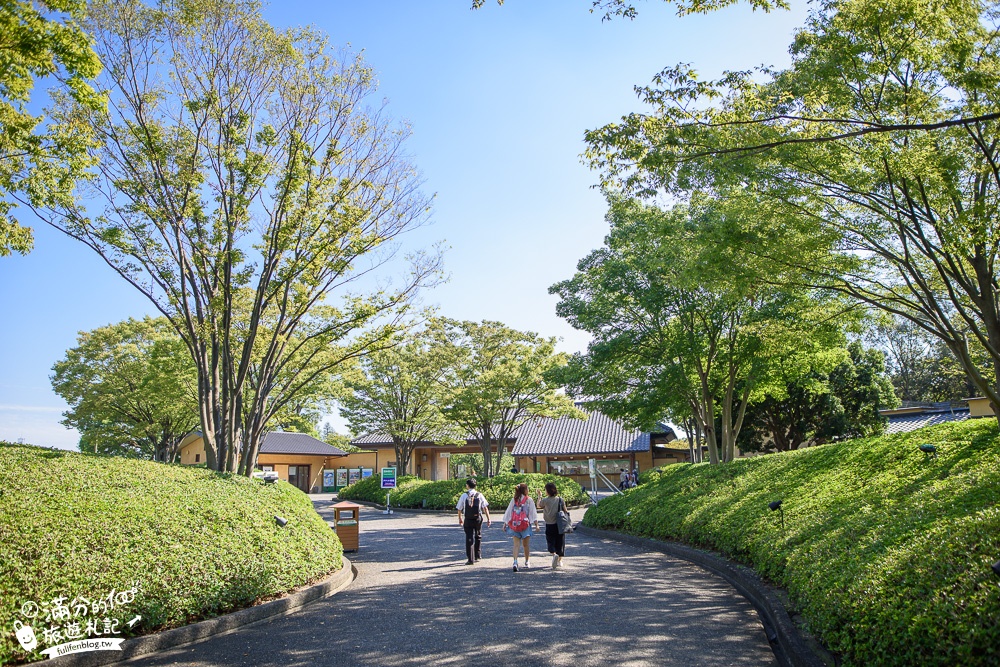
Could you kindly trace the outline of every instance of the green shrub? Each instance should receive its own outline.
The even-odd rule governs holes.
[[[341,489],[338,493],[338,499],[343,500],[365,501],[384,505],[387,490],[381,488],[381,477],[373,475]],[[405,475],[397,478],[397,488],[390,491],[393,496],[392,504],[399,506],[395,501],[395,497],[402,490],[412,485],[424,483],[420,478],[410,475]]]
[[[529,484],[529,494],[533,497],[543,490],[546,482],[554,482],[567,503],[572,505],[587,502],[587,494],[578,483],[565,477],[532,473],[526,474],[505,473],[490,479],[479,480],[477,488],[485,496],[491,507],[495,509],[499,507],[506,508],[512,498],[516,484],[524,482]],[[405,476],[397,479],[397,488],[390,492],[390,502],[393,506],[407,508],[454,509],[461,495],[465,490],[465,479],[438,481],[427,481],[414,476]],[[355,483],[340,490],[339,499],[365,501],[384,504],[386,491],[380,488],[380,480],[373,477]]]
[[[942,425],[905,434],[850,441],[783,454],[740,460],[724,465],[672,465],[649,475],[647,483],[589,509],[583,522],[587,525],[712,548],[751,565],[764,576],[785,587],[809,629],[850,665],[991,665],[1000,663],[1000,591],[989,565],[1000,558],[1000,444],[994,419]],[[923,442],[937,445],[939,458],[927,460],[916,447]],[[782,531],[779,513],[768,511],[768,502],[782,498],[786,530]]]
[[[288,483],[268,484],[241,476],[220,474],[198,468],[0,443],[0,663],[40,659],[41,653],[25,654],[13,636],[14,620],[26,621],[21,612],[23,602],[44,603],[60,597],[97,599],[139,584],[134,602],[109,614],[120,621],[118,636],[141,634],[228,612],[301,585],[341,567],[341,546],[335,534],[315,511],[308,497]],[[131,629],[123,624],[137,614],[143,619]],[[289,520],[284,529],[276,526],[275,514]],[[41,623],[34,624],[42,650]]]

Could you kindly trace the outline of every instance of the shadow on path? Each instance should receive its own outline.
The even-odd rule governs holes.
[[[532,570],[511,572],[510,541],[501,534],[498,522],[484,531],[484,560],[474,566],[465,566],[464,535],[454,515],[405,514],[383,515],[376,509],[362,509],[360,551],[350,556],[360,572],[355,584],[340,594],[312,604],[296,614],[266,621],[190,646],[130,661],[142,665],[466,665],[470,664],[587,666],[594,665],[774,665],[775,659],[755,610],[724,581],[688,563],[614,542],[571,534],[563,570],[551,570],[543,534],[532,537]],[[317,507],[328,517],[327,507]]]

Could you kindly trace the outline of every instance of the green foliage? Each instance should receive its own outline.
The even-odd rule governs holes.
[[[54,391],[62,397],[71,408],[64,413],[63,424],[81,432],[80,447],[82,451],[130,456],[173,462],[180,439],[199,426],[197,394],[197,373],[186,348],[166,319],[147,317],[141,320],[132,319],[79,334],[76,347],[67,351],[65,357],[54,365],[51,380]]]
[[[549,482],[555,483],[560,494],[568,504],[580,504],[588,501],[588,496],[581,486],[573,480],[562,476],[530,473],[524,474],[504,473],[489,479],[477,480],[477,489],[485,496],[493,511],[504,510],[512,499],[515,486],[523,482],[529,484],[529,493],[533,498],[540,492],[544,493],[544,485]],[[390,492],[390,504],[397,507],[453,510],[466,489],[465,479],[434,481],[423,480],[414,476],[404,476],[397,479],[397,488]],[[337,496],[344,500],[361,500],[375,503],[384,504],[386,491],[380,488],[380,479],[373,476],[342,489]]]
[[[406,277],[391,286],[380,280],[352,289],[397,257],[393,239],[427,220],[430,203],[403,148],[408,130],[390,120],[375,95],[375,76],[359,55],[334,49],[326,36],[309,27],[278,30],[266,22],[258,0],[160,0],[149,2],[89,1],[86,28],[93,34],[95,51],[108,68],[94,83],[108,104],[95,110],[66,99],[51,114],[58,122],[81,122],[100,140],[90,153],[96,159],[85,184],[93,207],[61,199],[37,210],[45,221],[89,246],[155,305],[183,339],[196,367],[207,465],[214,470],[251,474],[262,435],[272,419],[311,432],[315,416],[300,399],[306,394],[313,405],[332,397],[322,384],[351,370],[357,358],[382,347],[420,286],[436,281],[439,253],[413,252]]]
[[[464,435],[442,412],[448,393],[446,379],[450,372],[453,353],[440,339],[440,326],[432,319],[426,329],[408,334],[390,342],[390,347],[370,353],[360,360],[361,372],[346,383],[351,392],[340,401],[341,413],[355,433],[380,433],[389,437],[394,444],[395,458],[399,470],[407,470],[413,450],[421,443],[433,442],[437,444],[465,444]]]
[[[496,447],[496,443],[507,443],[518,427],[534,417],[584,417],[568,397],[559,392],[555,374],[567,361],[566,355],[555,351],[556,337],[545,338],[535,333],[516,330],[496,321],[481,322],[441,320],[443,346],[451,362],[446,381],[450,384],[443,413],[460,431],[479,443],[484,459],[485,473],[488,477],[499,469],[504,447]]]
[[[341,567],[341,546],[335,534],[315,511],[308,497],[287,483],[264,484],[258,480],[194,468],[0,443],[0,627],[11,628],[24,601],[44,602],[60,596],[98,598],[138,583],[136,601],[120,612],[122,625],[136,613],[143,617],[137,626],[122,633],[132,635],[178,626],[250,605],[256,600],[292,589]],[[39,658],[39,654],[25,655],[10,631],[0,635],[0,662]],[[275,514],[289,520],[284,529],[275,525]]]
[[[842,654],[846,665],[990,665],[1000,659],[1000,595],[990,565],[1000,554],[1000,510],[995,503],[1000,485],[1000,439],[993,419],[941,425],[904,434],[849,441],[792,452],[736,461],[721,466],[675,465],[646,473],[643,484],[621,496],[606,499],[585,514],[586,525],[712,548],[750,565],[763,576],[786,588],[810,630],[832,650]],[[916,446],[930,442],[938,447],[938,458],[927,460]],[[769,501],[783,499],[785,532],[777,513],[767,510]]]
[[[27,108],[36,80],[52,77],[59,83],[60,95],[68,95],[87,108],[99,108],[99,99],[86,81],[100,72],[100,63],[86,34],[78,24],[86,5],[85,0],[4,0],[0,9],[0,34],[4,35],[0,58],[0,194],[12,194],[35,205],[70,195],[74,179],[88,163],[86,157],[87,141],[79,133],[80,128],[72,120],[62,123],[42,123],[42,117],[31,116]],[[16,205],[6,197],[0,197],[0,256],[9,255],[11,251],[27,254],[33,244],[31,229],[23,226],[10,214]]]
[[[774,391],[748,407],[745,423],[738,442],[742,451],[758,451],[772,447],[781,452],[809,445],[823,444],[835,438],[860,437],[882,434],[887,420],[878,410],[897,407],[898,401],[884,367],[882,351],[864,348],[859,342],[853,342],[845,349],[838,348],[822,351],[815,356],[809,372],[794,377],[780,392]]]
[[[977,395],[978,391],[953,354],[941,339],[930,334],[908,320],[900,317],[885,317],[878,320],[869,335],[869,342],[884,350],[891,379],[897,395],[901,401],[932,402],[954,401]],[[989,373],[989,356],[983,348],[970,342],[973,361],[984,375]]]
[[[549,288],[560,297],[556,312],[593,337],[586,354],[576,357],[560,375],[574,394],[592,397],[588,405],[645,430],[666,417],[679,422],[694,419],[703,429],[712,463],[733,459],[747,403],[784,386],[778,379],[801,374],[809,358],[843,339],[840,303],[803,288],[774,286],[772,267],[756,260],[739,242],[732,242],[727,231],[741,219],[724,201],[702,196],[698,201],[665,209],[632,200],[611,199],[607,218],[612,228],[603,246],[579,261],[576,275]]]
[[[973,386],[1000,406],[1000,284],[995,280],[1000,254],[1000,162],[996,150],[1000,136],[1000,14],[997,1],[827,0],[812,4],[811,15],[790,46],[792,62],[788,68],[725,72],[718,80],[706,81],[686,63],[666,68],[638,93],[652,107],[587,134],[588,156],[606,187],[644,197],[672,197],[683,201],[702,192],[740,205],[745,212],[738,225],[743,246],[772,265],[775,281],[788,269],[805,273],[797,283],[827,287],[887,314],[900,316],[940,339],[958,360]],[[986,350],[990,367],[984,372],[976,352]]]

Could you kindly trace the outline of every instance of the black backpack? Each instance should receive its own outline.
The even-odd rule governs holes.
[[[476,493],[474,494],[470,493],[468,495],[464,509],[464,522],[481,523],[482,519],[481,502],[480,494]]]

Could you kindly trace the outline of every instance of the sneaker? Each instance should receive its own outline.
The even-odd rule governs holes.
[[[518,564],[516,561],[513,565],[513,569],[512,567],[513,572],[518,572]]]
[[[559,558],[557,555],[553,555],[551,567],[555,569],[559,567]]]
[[[480,558],[482,557],[478,556],[476,557],[475,558],[475,562],[478,562],[482,559]]]
[[[525,570],[530,569],[530,566],[527,560],[526,560],[524,564],[524,568]]]
[[[557,567],[562,568],[563,565],[562,560],[563,562],[563,557],[561,556],[556,557],[558,558]]]
[[[464,564],[468,565],[472,565],[475,563],[471,560],[469,560]]]

